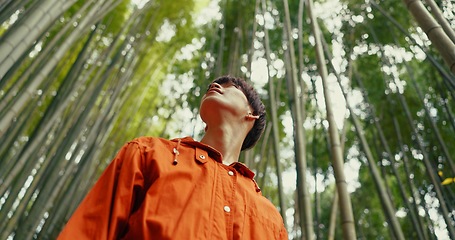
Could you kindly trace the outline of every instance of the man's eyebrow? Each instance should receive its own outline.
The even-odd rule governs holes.
[[[234,86],[237,88],[240,88],[240,86],[234,82],[232,81],[226,81],[222,83],[218,83],[221,85],[225,85],[226,84]]]
[[[216,83],[220,85],[227,85],[231,86],[231,85],[235,87],[243,92],[243,91],[239,84],[237,84],[233,81],[226,80],[223,80],[219,81],[214,81],[209,84],[208,84],[206,92],[207,91],[209,90],[211,85],[214,83]]]

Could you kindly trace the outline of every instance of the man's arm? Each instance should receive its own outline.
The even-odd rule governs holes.
[[[116,239],[122,232],[127,223],[137,191],[143,190],[144,180],[141,169],[143,161],[141,152],[137,143],[127,143],[120,151],[103,173],[94,186],[76,210],[58,237],[59,240],[72,239],[76,239],[80,240],[85,239]]]

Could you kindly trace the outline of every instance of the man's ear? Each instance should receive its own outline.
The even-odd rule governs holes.
[[[254,120],[259,119],[259,116],[254,115],[250,113],[247,115],[246,114],[246,119],[250,120]]]

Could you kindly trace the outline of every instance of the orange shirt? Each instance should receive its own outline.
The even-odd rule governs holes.
[[[254,179],[254,173],[241,163],[234,163],[229,166],[222,164],[221,155],[218,151],[189,137],[171,140],[156,138],[142,137],[129,142],[123,147],[79,206],[59,236],[58,240],[69,239],[136,239],[140,240],[147,239],[271,239],[288,239],[282,218],[273,204],[263,196]],[[177,159],[177,165],[173,162]]]

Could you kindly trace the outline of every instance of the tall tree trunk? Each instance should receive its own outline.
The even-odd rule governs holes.
[[[4,23],[7,20],[17,11],[24,7],[30,0],[0,0],[0,25]]]
[[[425,0],[425,1],[431,9],[432,14],[440,25],[441,25],[443,29],[449,38],[455,43],[455,33],[450,24],[444,16],[437,5],[434,0]]]
[[[225,20],[226,22],[226,17],[224,13],[222,16],[222,25],[225,27],[220,28],[219,31],[221,31],[219,39],[218,53],[217,56],[215,72],[217,76],[223,75],[223,57],[225,41],[226,27],[225,28],[226,25]]]
[[[338,191],[334,191],[331,210],[330,212],[329,225],[327,236],[327,240],[334,240],[335,238],[335,234],[338,209],[339,204],[338,199]]]
[[[387,191],[386,185],[381,177],[368,144],[366,140],[364,132],[361,126],[359,121],[353,112],[353,108],[348,104],[351,113],[350,115],[356,129],[357,134],[359,139],[361,140],[361,144],[369,164],[370,169],[378,192],[379,197],[385,209],[384,209],[389,223],[394,236],[398,239],[404,240],[404,235],[395,213],[395,209]],[[375,121],[376,128],[379,133],[379,137],[385,148],[391,162],[391,163],[395,173],[396,169],[392,154],[387,144],[383,133],[382,132],[377,119],[374,112],[374,109],[370,109],[370,113]],[[397,178],[400,187],[402,186],[400,182],[399,178]],[[347,95],[345,90],[343,90],[346,99]],[[403,201],[407,201],[407,197],[404,197]],[[364,93],[364,98],[368,101]]]
[[[413,45],[418,47],[418,48],[424,52],[427,58],[431,63],[439,72],[443,77],[444,81],[453,89],[455,88],[455,81],[446,71],[447,69],[441,66],[437,60],[430,54],[427,48],[423,46],[414,39],[414,38],[400,23],[387,13],[387,11],[373,1],[370,1],[370,6],[377,9],[384,16],[405,36],[406,36]]]
[[[14,167],[3,180],[5,184],[0,186],[0,196],[5,191],[5,187],[14,179],[16,175],[22,168],[33,153],[35,148],[40,146],[47,133],[49,129],[53,126],[53,122],[58,120],[59,114],[57,113],[62,113],[71,100],[69,96],[78,88],[72,88],[70,87],[66,89],[70,92],[65,94],[61,91],[55,100],[58,101],[62,100],[60,103],[56,103],[56,110],[48,109],[50,113],[45,115],[46,118],[42,118],[43,125],[39,124],[36,130],[38,135],[35,142],[32,138],[27,144],[27,146],[21,154],[19,159],[15,161],[15,165]],[[68,76],[67,80],[69,85],[72,86],[73,82],[72,76]],[[42,75],[40,75],[40,81],[46,78]],[[60,99],[59,99],[62,94],[67,96],[64,96]],[[61,87],[65,87],[64,83]]]
[[[8,70],[16,61],[18,59],[29,50],[36,40],[38,36],[42,35],[44,31],[46,31],[49,26],[54,23],[59,16],[73,3],[77,1],[71,0],[65,3],[61,1],[49,0],[43,0],[28,14],[19,22],[20,26],[14,26],[8,30],[6,34],[1,38],[0,51],[2,53],[0,56],[0,78],[1,80]]]
[[[308,14],[311,21],[311,25],[316,44],[316,50],[318,70],[322,80],[326,106],[327,118],[329,125],[329,131],[331,146],[333,168],[337,185],[337,190],[338,190],[342,224],[344,239],[356,239],[356,234],[352,209],[351,201],[347,187],[346,178],[344,172],[344,161],[340,143],[340,136],[336,124],[332,108],[331,95],[327,81],[327,68],[326,68],[319,27],[317,23],[316,18],[313,13],[313,0],[308,0]]]
[[[339,203],[338,191],[335,189],[333,196],[332,202],[332,206],[330,211],[329,224],[327,235],[327,239],[329,240],[333,240],[335,237],[336,226],[338,213]],[[341,134],[340,141],[342,152],[346,152],[345,151],[346,133],[348,129],[348,124],[345,120]],[[351,77],[351,70],[352,68],[350,66],[349,71],[349,80]]]
[[[42,189],[41,189],[37,199],[33,205],[41,207],[33,207],[27,217],[22,219],[23,220],[19,226],[16,235],[19,239],[30,239],[36,227],[37,227],[44,212],[48,210],[57,195],[58,191],[61,187],[61,184],[65,182],[61,179],[67,178],[75,166],[75,161],[68,161],[70,164],[65,164],[65,162],[60,163],[54,174],[46,180],[46,186]],[[119,59],[120,53],[124,48],[120,47],[117,51],[117,56],[114,56],[110,66],[104,73],[101,80],[94,89],[94,94],[90,94],[91,97],[87,106],[87,107],[78,124],[72,126],[72,128],[79,128],[79,131],[67,131],[71,132],[66,143],[61,146],[61,149],[68,149],[64,152],[60,151],[60,158],[57,154],[55,158],[60,159],[64,156],[71,146],[73,141],[77,141],[77,138],[83,126],[86,126],[89,119],[89,109],[91,109],[95,106],[97,98],[103,87],[109,78],[111,71],[113,70],[117,60]],[[103,109],[100,117],[98,117],[94,124],[93,129],[101,129],[100,125],[105,117],[109,112],[115,101],[110,101],[109,106]],[[109,95],[104,95],[106,100],[111,97],[114,99],[120,90],[124,85],[126,81],[122,83],[113,83],[116,89],[113,92],[112,96]],[[57,169],[62,169],[62,164],[69,165],[68,168],[61,177],[56,173],[60,172]],[[90,133],[97,135],[95,130]],[[120,76],[122,75],[118,74],[116,75]]]
[[[291,25],[288,1],[287,0],[283,0],[284,5],[285,17],[284,25],[285,29],[285,38],[288,42],[288,49],[285,53],[289,56],[288,69],[288,77],[291,83],[287,85],[290,89],[290,97],[293,102],[293,114],[295,141],[296,157],[295,155],[297,174],[297,188],[299,207],[299,214],[301,225],[301,230],[306,240],[310,240],[314,239],[314,234],[312,210],[310,197],[306,179],[307,169],[305,138],[305,131],[303,125],[303,113],[305,110],[301,102],[299,95],[300,84],[298,80],[296,63],[294,54],[295,54],[291,29]]]
[[[419,25],[434,45],[448,66],[451,72],[455,75],[455,44],[447,35],[441,27],[431,15],[427,10],[420,0],[403,0],[409,10],[417,21]]]
[[[91,29],[87,27],[94,23],[92,22],[94,18],[99,18],[99,16],[108,13],[106,12],[101,14],[98,12],[100,7],[103,2],[100,1],[96,3],[99,4],[90,9],[90,11],[82,20],[71,34],[71,35],[67,37],[62,45],[58,49],[54,54],[53,58],[43,67],[39,74],[26,89],[23,96],[15,101],[12,107],[0,121],[0,135],[4,132],[7,127],[11,124],[13,119],[22,108],[27,104],[34,94],[36,90],[39,86],[46,78],[48,73],[54,69],[60,59],[62,59],[65,54],[69,48],[73,46],[73,43],[79,39],[86,31]],[[0,74],[1,77],[1,71]]]
[[[286,208],[284,198],[284,192],[281,174],[282,172],[279,142],[279,122],[277,114],[277,106],[279,103],[276,98],[275,93],[275,84],[272,77],[268,74],[270,73],[269,67],[272,66],[270,57],[271,55],[269,39],[268,31],[264,26],[264,34],[265,32],[264,41],[264,46],[266,51],[267,69],[267,74],[269,82],[269,90],[268,88],[269,96],[269,102],[271,118],[272,126],[272,136],[274,155],[276,167],[276,171],[278,183],[279,200],[280,212],[286,227]],[[265,0],[262,0],[262,11],[264,14],[267,10]]]
[[[379,117],[377,116],[376,111],[373,105],[369,103],[369,113],[374,122],[375,128],[378,134],[379,139],[388,158],[391,164],[391,168],[396,180],[402,200],[409,212],[409,217],[410,217],[416,232],[419,239],[423,239],[423,234],[421,229],[418,223],[418,218],[417,216],[418,212],[414,212],[408,200],[408,197],[404,189],[404,185],[401,181],[396,165],[396,161],[392,152],[389,146],[388,142],[382,129],[383,129],[379,121]],[[386,212],[389,217],[388,218],[392,221],[392,229],[395,235],[397,235],[396,231],[396,227],[399,227],[400,232],[402,232],[400,227],[395,216],[395,213],[388,210]],[[366,90],[360,77],[356,75],[355,79],[362,90],[363,97],[367,103],[370,102]],[[378,43],[376,32],[369,26],[373,38],[377,43],[379,47],[381,52],[381,56],[386,56],[381,45]],[[391,197],[390,188],[384,185],[388,191]],[[391,219],[389,218],[391,213],[393,214]],[[388,203],[383,205],[388,207]],[[380,154],[377,155],[380,156]]]
[[[258,161],[255,168],[257,171],[258,175],[262,173],[262,177],[258,178],[258,186],[263,189],[265,182],[266,178],[266,174],[268,171],[269,161],[270,157],[265,157],[265,161],[261,158],[261,161]],[[269,147],[270,142],[269,139],[271,134],[272,128],[272,124],[267,124],[266,129],[264,130],[262,144],[261,148],[260,153],[261,156],[268,156],[270,148]]]
[[[27,79],[32,79],[37,77],[36,72],[39,72],[44,66],[47,62],[52,60],[53,55],[52,51],[58,48],[58,42],[63,41],[64,36],[73,28],[79,16],[84,14],[85,10],[92,5],[90,1],[87,1],[74,15],[47,43],[43,47],[40,52],[33,60],[30,64],[12,84],[13,84],[1,98],[0,105],[0,109],[2,109],[0,112],[3,115],[5,111],[9,110],[10,106],[14,103],[14,99],[22,96],[18,92],[22,91],[23,86],[29,85],[26,83]],[[5,77],[6,79],[10,73],[12,75],[15,71],[13,66]],[[0,86],[5,85],[7,81],[0,81]],[[18,69],[19,64],[16,64]]]

